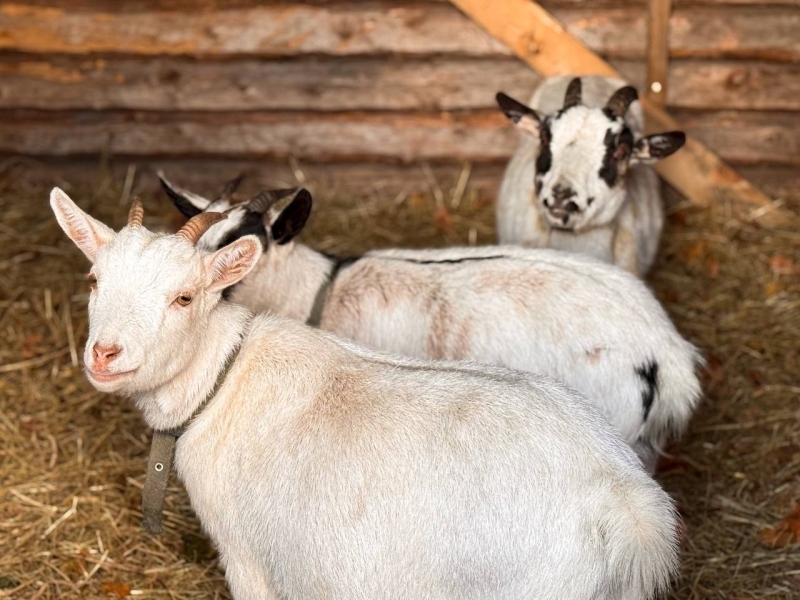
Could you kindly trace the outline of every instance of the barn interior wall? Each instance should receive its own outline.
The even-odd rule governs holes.
[[[290,159],[313,165],[374,162],[403,176],[405,165],[426,162],[442,165],[471,163],[491,181],[516,145],[516,134],[494,107],[494,93],[501,89],[524,98],[532,92],[540,78],[446,1],[257,2],[253,0],[136,0],[125,2],[78,0],[20,0],[0,6],[0,155],[21,155],[68,166],[95,165],[99,154],[149,165],[166,161],[190,170],[204,161],[281,164]],[[667,106],[687,130],[756,180],[800,185],[800,0],[706,0],[698,2],[676,1],[670,24],[670,60]],[[552,0],[542,3],[575,35],[640,87],[645,83],[646,7],[645,0]]]

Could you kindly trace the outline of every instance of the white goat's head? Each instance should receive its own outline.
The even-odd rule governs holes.
[[[639,98],[634,87],[627,86],[615,91],[604,108],[591,108],[582,104],[581,79],[574,78],[567,89],[563,108],[555,114],[543,115],[500,92],[496,100],[504,114],[522,131],[540,139],[535,171],[536,202],[540,203],[549,225],[555,228],[575,231],[606,224],[612,221],[624,203],[626,174],[631,165],[654,162],[677,151],[685,143],[685,134],[678,131],[647,136],[636,140],[624,117],[631,103]]]
[[[196,248],[195,243],[211,225],[225,216],[218,213],[205,213],[192,219],[175,235],[156,234],[142,227],[143,210],[139,201],[135,200],[130,211],[128,225],[117,233],[81,210],[62,190],[55,188],[50,195],[51,206],[61,227],[93,264],[88,276],[91,288],[89,304],[89,334],[84,357],[87,374],[94,386],[102,391],[131,395],[154,389],[175,377],[191,360],[195,349],[194,344],[207,324],[206,318],[220,301],[221,291],[242,279],[261,257],[261,243],[253,236],[245,236],[213,253]]]
[[[278,247],[287,246],[304,227],[311,213],[313,201],[310,193],[305,188],[292,188],[263,191],[247,202],[231,205],[229,201],[231,191],[242,181],[240,177],[228,183],[221,194],[215,199],[211,200],[170,183],[163,174],[159,174],[162,187],[177,209],[188,218],[192,218],[210,210],[215,211],[225,211],[227,218],[211,226],[198,242],[198,246],[207,250],[216,250],[246,235],[255,235],[261,240],[265,253]]]

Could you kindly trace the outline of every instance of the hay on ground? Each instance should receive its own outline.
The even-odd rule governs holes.
[[[177,479],[170,485],[166,510],[166,533],[155,539],[140,528],[140,496],[150,434],[128,402],[96,392],[81,374],[81,346],[87,334],[85,260],[59,230],[46,202],[49,183],[33,184],[5,179],[0,187],[0,483],[0,597],[44,599],[136,597],[184,599],[229,597],[215,551],[202,532]],[[769,231],[747,222],[748,207],[717,206],[701,209],[673,201],[661,253],[650,282],[683,333],[706,352],[705,400],[683,441],[670,450],[658,478],[677,502],[685,521],[682,576],[674,591],[675,598],[792,598],[800,594],[800,547],[792,545],[792,522],[770,535],[769,528],[791,513],[800,496],[800,228],[794,223]],[[434,246],[493,242],[492,201],[457,181],[430,181],[430,171],[423,171],[419,182],[399,191],[377,188],[357,199],[318,191],[316,209],[304,239],[322,250],[348,255],[386,246]],[[100,177],[96,186],[69,190],[95,216],[118,227],[124,223],[131,184]],[[160,197],[144,196],[147,226],[174,226],[171,207]],[[795,208],[800,206],[799,194],[785,198]]]

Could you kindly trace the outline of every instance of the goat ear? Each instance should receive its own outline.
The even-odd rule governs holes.
[[[682,147],[686,140],[685,132],[679,131],[651,135],[644,137],[637,141],[634,147],[630,162],[633,164],[639,163],[648,164],[671,155]]]
[[[211,203],[211,201],[187,190],[179,187],[173,184],[166,179],[162,171],[158,175],[162,188],[178,210],[187,218],[191,218],[203,212]]]
[[[91,262],[95,263],[98,251],[115,237],[115,232],[109,227],[82,211],[69,197],[65,192],[58,188],[54,188],[50,195],[50,203],[59,224],[66,234],[87,257]]]
[[[271,238],[279,245],[285,244],[292,240],[304,227],[311,213],[313,201],[310,192],[302,187],[289,204],[278,215],[270,215],[270,228]]]
[[[532,109],[503,93],[499,92],[496,96],[496,100],[503,113],[515,124],[517,128],[535,137],[539,137],[540,125],[540,119],[537,113]]]
[[[206,258],[205,263],[210,282],[207,288],[208,292],[217,292],[237,283],[246,276],[259,260],[262,253],[262,244],[255,235],[247,235],[220,249]]]

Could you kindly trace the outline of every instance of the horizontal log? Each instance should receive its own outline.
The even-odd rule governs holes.
[[[0,152],[43,156],[93,155],[109,152],[113,155],[148,156],[169,156],[298,157],[311,160],[381,160],[386,161],[439,160],[504,161],[517,145],[517,134],[497,110],[451,113],[310,113],[300,112],[252,113],[55,112],[51,111],[0,111]],[[780,165],[800,165],[800,121],[792,113],[756,113],[727,111],[713,113],[679,112],[675,116],[685,124],[686,130],[718,152],[725,159],[742,164],[765,163]]]
[[[484,58],[396,59],[380,57],[353,57],[348,59],[313,57],[279,61],[241,59],[236,61],[196,60],[172,57],[139,59],[115,57],[93,59],[65,56],[43,59],[19,55],[0,61],[0,108],[186,110],[216,111],[245,110],[454,110],[494,108],[494,94],[501,89],[516,97],[527,98],[542,78],[516,58]],[[800,110],[800,65],[771,63],[760,61],[719,61],[673,60],[668,74],[669,107],[714,110]],[[612,64],[640,90],[644,84],[644,65],[639,61],[617,60]]]
[[[243,110],[446,110],[494,108],[494,95],[500,90],[521,97],[528,97],[542,78],[515,58],[452,58],[399,60],[383,57],[353,57],[348,59],[315,57],[269,61],[246,59],[231,61],[182,59],[169,57],[136,59],[114,57],[99,59],[65,56],[48,59],[17,56],[0,62],[0,108],[189,110],[218,111]],[[637,84],[643,84],[642,65],[636,62],[622,60],[618,67]]]
[[[0,49],[36,53],[170,55],[197,56],[295,56],[311,54],[352,55],[377,54],[453,54],[477,56],[508,56],[510,51],[447,3],[412,3],[407,5],[364,3],[250,5],[192,10],[156,7],[125,11],[104,5],[70,6],[64,0],[49,7],[27,2],[7,3],[0,7]],[[670,21],[670,45],[672,57],[713,58],[748,58],[787,61],[800,60],[800,12],[793,7],[744,6],[735,8],[686,6],[675,10]],[[553,8],[554,16],[575,36],[597,53],[612,57],[642,58],[646,37],[646,7],[602,8],[577,6]]]
[[[709,113],[699,113],[676,111],[673,115],[685,129],[716,151],[728,161],[741,164],[769,163],[800,166],[800,120],[796,114],[788,113],[742,113],[734,111],[725,111]]]
[[[104,12],[128,13],[146,10],[164,10],[207,11],[249,8],[270,5],[285,5],[296,4],[298,0],[126,0],[122,3],[115,0],[23,0],[26,5],[52,8],[61,7],[84,10],[101,8]],[[650,0],[547,0],[539,3],[547,10],[553,10],[561,8],[594,8],[647,7]],[[673,4],[678,7],[715,6],[737,7],[746,6],[800,6],[800,0],[674,0]],[[446,4],[451,0],[394,0],[393,6],[417,6],[427,4]],[[333,4],[341,0],[306,0],[304,4],[321,6]],[[349,3],[356,5],[376,4],[376,0],[349,0]]]

